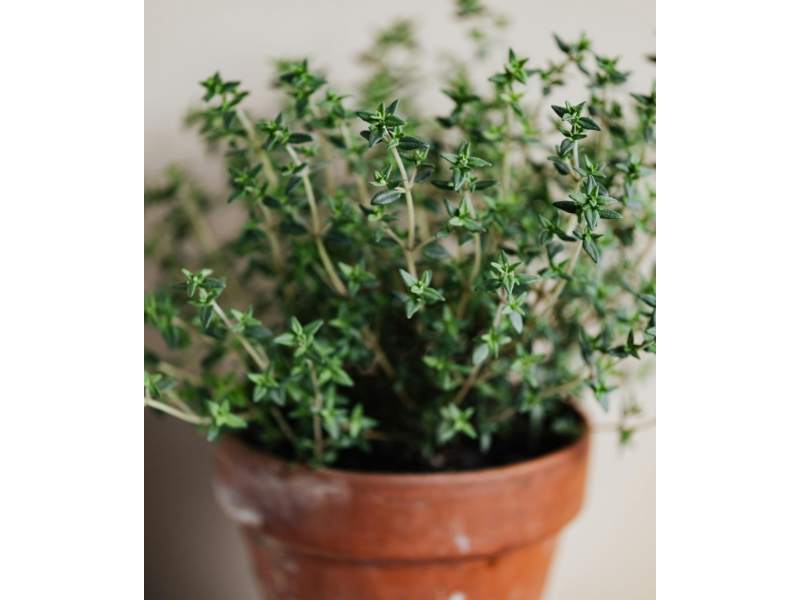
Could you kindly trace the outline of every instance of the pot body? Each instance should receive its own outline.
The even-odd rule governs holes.
[[[578,513],[583,500],[588,451],[587,432],[578,441],[567,447],[533,460],[504,467],[468,472],[412,475],[386,475],[348,472],[291,465],[253,449],[234,437],[225,438],[217,448],[215,494],[226,513],[242,527],[253,566],[265,600],[537,600],[542,593],[560,529]]]

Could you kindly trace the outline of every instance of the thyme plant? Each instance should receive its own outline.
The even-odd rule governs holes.
[[[166,282],[145,297],[145,320],[164,340],[145,351],[145,405],[202,428],[212,441],[224,431],[234,432],[278,455],[314,464],[366,469],[411,470],[472,468],[531,457],[568,442],[581,432],[582,421],[573,407],[585,391],[609,411],[609,398],[625,371],[623,362],[655,351],[655,273],[645,269],[655,237],[654,190],[655,91],[629,94],[621,60],[601,55],[584,35],[571,43],[555,36],[558,59],[539,65],[511,50],[487,82],[478,82],[463,64],[444,85],[451,111],[434,117],[401,96],[414,86],[412,69],[395,70],[390,55],[398,47],[414,53],[416,44],[408,21],[383,31],[365,58],[370,74],[355,97],[335,87],[306,60],[279,60],[275,84],[284,105],[278,114],[256,114],[241,83],[215,73],[202,82],[204,107],[191,113],[189,121],[220,154],[229,174],[228,209],[241,215],[239,232],[224,237],[208,216],[224,203],[177,169],[170,170],[165,184],[145,191],[146,211],[157,218],[146,241],[146,254]],[[466,21],[480,57],[493,34],[481,34],[488,12],[480,3],[460,1],[457,16]],[[558,100],[569,77],[583,78],[586,91],[577,98]],[[622,406],[621,438],[630,438],[635,403]]]

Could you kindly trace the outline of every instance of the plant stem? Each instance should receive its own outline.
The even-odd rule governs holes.
[[[317,461],[321,461],[323,450],[323,444],[321,423],[319,414],[322,407],[322,398],[314,363],[311,361],[307,361],[310,369],[312,383],[314,390],[314,405],[312,413],[313,420],[314,442],[314,453]]]
[[[405,250],[405,246],[404,243],[391,227],[385,223],[381,222],[381,224],[384,228],[384,232],[393,240],[403,249]]]
[[[430,227],[426,208],[422,205],[415,206],[415,215],[417,224],[419,228],[420,238],[426,240],[430,239],[431,236],[430,231]],[[416,179],[417,171],[417,166],[409,178],[410,185],[413,188]]]
[[[396,379],[396,372],[391,364],[382,348],[378,339],[367,327],[362,330],[362,334],[365,344],[374,352],[376,360],[379,365],[389,378],[393,380]]]
[[[267,153],[261,146],[252,123],[245,113],[241,108],[237,107],[236,112],[237,117],[242,126],[245,131],[247,139],[252,151],[256,154],[263,168],[265,176],[271,188],[275,189],[278,185],[278,178],[271,161]],[[272,215],[267,207],[260,202],[257,203],[265,223],[267,238],[272,252],[274,265],[277,270],[281,270],[283,261],[282,262],[279,243],[275,233]]]
[[[427,211],[425,207],[420,205],[415,208],[416,223],[417,222],[420,232],[420,239],[430,239],[430,228],[428,220]]]
[[[412,251],[410,251],[396,233],[392,230],[390,226],[382,223],[385,233],[400,246],[403,251],[409,273],[416,277],[416,269]]]
[[[473,265],[464,290],[460,299],[456,314],[459,319],[463,318],[466,308],[468,300],[471,294],[474,283],[480,272],[482,256],[481,241],[480,233],[473,233],[473,240],[474,247],[473,260]],[[464,196],[470,216],[475,219],[476,213],[470,197],[466,195]]]
[[[237,117],[242,126],[245,131],[247,139],[252,151],[256,154],[262,165],[266,177],[270,187],[275,188],[278,186],[279,179],[270,159],[265,150],[261,147],[253,125],[246,113],[239,107],[236,107],[236,113]]]
[[[203,215],[199,211],[195,201],[191,196],[191,189],[187,190],[185,185],[178,191],[178,197],[180,205],[186,215],[194,230],[202,250],[207,256],[211,256],[219,245],[214,234]]]
[[[480,271],[481,263],[481,238],[479,233],[475,233],[473,236],[474,249],[473,260],[473,265],[469,279],[469,288],[471,289]]]
[[[269,359],[257,351],[244,336],[234,331],[233,325],[219,305],[214,300],[212,306],[227,328],[234,334],[250,356],[262,371],[266,370],[269,365]],[[286,420],[277,408],[273,406],[270,409],[270,413],[276,421],[280,429],[293,445],[297,446],[297,439]]]
[[[270,409],[270,413],[277,423],[282,432],[295,448],[298,444],[297,439],[288,423],[285,419],[280,411],[273,405]]]
[[[370,196],[363,178],[349,165],[355,176],[354,178],[361,202],[362,205],[369,206],[370,202]],[[351,132],[345,123],[341,123],[340,128],[345,146],[349,154],[352,150],[352,143]]]
[[[637,275],[642,264],[649,258],[652,248],[655,246],[656,240],[655,236],[650,236],[646,245],[641,252],[634,261],[633,268]]]
[[[470,390],[473,386],[481,370],[482,365],[474,365],[467,378],[462,386],[454,398],[453,403],[457,405],[463,401]]]
[[[474,251],[473,267],[470,274],[468,288],[470,290],[480,271],[481,263],[481,237],[479,232],[473,233]],[[476,218],[476,211],[470,196],[465,194],[465,199],[469,213],[472,218]]]
[[[569,389],[592,375],[592,368],[587,368],[584,372],[562,383],[544,389],[539,392],[539,395],[543,397],[550,396],[560,393]],[[622,359],[618,358],[609,364],[607,369],[610,369],[617,365]]]
[[[331,156],[331,147],[327,138],[323,135],[319,135],[318,138],[319,148],[322,156],[323,164],[332,163]],[[331,170],[325,167],[322,171],[323,188],[324,188],[326,194],[330,195],[333,190],[333,184],[331,176]],[[310,111],[313,117],[319,119],[320,116],[318,107],[313,103],[309,103]]]
[[[185,381],[190,384],[196,386],[202,385],[202,379],[198,376],[186,370],[166,362],[162,360],[158,362],[156,369],[171,378]]]
[[[472,367],[467,379],[459,390],[454,398],[453,403],[457,405],[463,401],[476,382],[484,365],[493,362],[493,359],[487,359],[487,360]],[[505,291],[501,290],[500,300],[493,319],[492,328],[495,329],[499,326],[502,316],[502,312],[507,302],[507,295]]]
[[[579,144],[577,140],[575,140],[572,149],[573,168],[577,170],[580,164],[579,161]]]
[[[305,168],[300,175],[308,202],[312,220],[312,232],[321,261],[335,291],[342,296],[347,296],[347,290],[337,273],[329,256],[322,240],[322,233],[316,200],[307,170]],[[291,145],[287,145],[286,149],[295,164],[298,165],[302,164],[297,154]]]
[[[475,280],[480,272],[481,258],[481,241],[480,234],[473,234],[473,241],[475,248],[473,255],[473,264],[469,278],[460,298],[456,313],[458,319],[463,318],[470,297],[472,293],[472,288]]]
[[[279,243],[276,235],[271,213],[270,214],[269,209],[260,202],[258,202],[257,205],[263,217],[265,225],[265,231],[272,254],[273,263],[277,271],[281,271],[283,264]]]
[[[305,169],[301,175],[312,218],[312,227],[313,233],[320,258],[336,292],[343,297],[348,295],[347,289],[336,272],[322,240],[319,216],[314,193],[307,171]],[[395,378],[395,372],[378,343],[375,335],[365,329],[373,343],[372,348],[380,365],[391,378]],[[287,150],[295,165],[302,164],[292,145],[287,145]],[[413,259],[410,255],[410,251],[405,250],[407,260],[412,268],[414,266]],[[387,231],[402,246],[402,242],[391,229],[387,227]],[[315,434],[318,423],[315,419]],[[314,371],[314,379],[317,376]]]
[[[212,307],[214,311],[220,318],[228,330],[234,335],[245,350],[249,354],[256,364],[262,371],[266,370],[269,365],[269,361],[267,357],[258,352],[242,334],[235,331],[234,325],[231,322],[223,310],[216,301],[212,301]]]
[[[582,380],[591,373],[587,373],[576,376],[569,380],[560,384],[546,388],[540,391],[539,395],[543,397],[555,395],[568,390],[582,381]]]
[[[561,279],[552,291],[547,296],[541,312],[535,316],[540,316],[551,310],[555,305],[567,283],[568,279],[566,277]],[[565,275],[568,276],[572,273],[577,263],[581,250],[581,242],[576,242],[570,261],[565,271]]]
[[[169,405],[145,396],[144,399],[144,404],[152,408],[168,414],[185,422],[197,425],[211,425],[211,418],[185,412]]]
[[[591,428],[593,432],[619,432],[620,427],[629,428],[636,432],[642,431],[650,428],[656,425],[656,417],[650,417],[650,418],[634,422],[627,421],[624,419],[619,423],[604,423],[592,424]]]
[[[533,307],[533,312],[535,316],[540,316],[551,310],[557,301],[566,285],[567,281],[566,276],[548,293],[538,297]],[[570,275],[574,269],[580,254],[582,243],[578,240],[564,275]],[[572,149],[572,153],[573,169],[579,168],[579,142],[575,139]],[[569,215],[564,231],[569,235],[569,229],[578,224],[577,219],[573,220],[573,216]],[[537,314],[536,309],[542,300],[544,303],[542,310]],[[572,173],[576,177],[579,183],[581,178],[576,173]],[[579,189],[580,183],[577,184]]]
[[[397,149],[393,146],[391,153],[400,173],[403,183],[406,201],[406,205],[408,214],[408,231],[407,248],[413,251],[415,246],[415,231],[416,227],[415,216],[415,211],[413,199],[411,192],[411,184],[406,171],[405,167]],[[412,271],[412,275],[417,275]]]
[[[510,129],[512,117],[511,106],[507,104],[503,117],[505,133],[505,140],[501,168],[501,188],[504,196],[507,196],[510,190],[511,166],[509,158],[511,153],[511,144]]]
[[[552,396],[568,390],[592,375],[591,369],[587,369],[586,371],[562,383],[540,390],[537,394],[542,398]],[[492,418],[493,422],[498,423],[504,421],[509,418],[514,416],[518,411],[515,407],[508,407]],[[622,359],[617,359],[611,366],[615,365]]]
[[[599,132],[597,132],[597,137],[595,145],[597,158],[602,161],[606,156],[605,134],[608,128],[608,120],[606,119],[608,100],[608,87],[602,87],[601,94],[602,109],[601,114],[602,125]]]
[[[165,391],[165,394],[172,404],[185,412],[192,414],[194,412],[188,404],[181,399],[175,391],[170,389]]]

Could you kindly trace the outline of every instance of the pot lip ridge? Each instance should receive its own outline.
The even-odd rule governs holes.
[[[591,426],[583,411],[576,408],[584,429],[577,438],[564,446],[536,457],[503,465],[462,471],[420,472],[379,472],[348,470],[325,467],[316,468],[297,462],[291,462],[273,455],[265,451],[255,449],[237,436],[227,435],[221,440],[218,456],[231,461],[230,453],[245,453],[262,464],[272,465],[298,473],[310,474],[315,476],[348,481],[352,483],[390,485],[436,485],[460,483],[465,484],[524,475],[566,462],[582,454],[587,450],[591,433]]]

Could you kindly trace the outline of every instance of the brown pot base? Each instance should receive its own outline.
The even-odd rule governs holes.
[[[215,491],[224,511],[243,528],[254,570],[266,600],[537,600],[542,593],[560,529],[576,515],[582,505],[588,453],[588,431],[572,445],[536,459],[504,467],[468,472],[413,475],[387,475],[356,473],[291,465],[250,447],[236,438],[227,438],[218,446]]]
[[[531,600],[539,597],[543,590],[556,543],[555,537],[488,557],[431,561],[351,561],[296,552],[273,540],[244,530],[252,562],[264,599],[375,600],[402,600],[419,599],[442,600]]]

